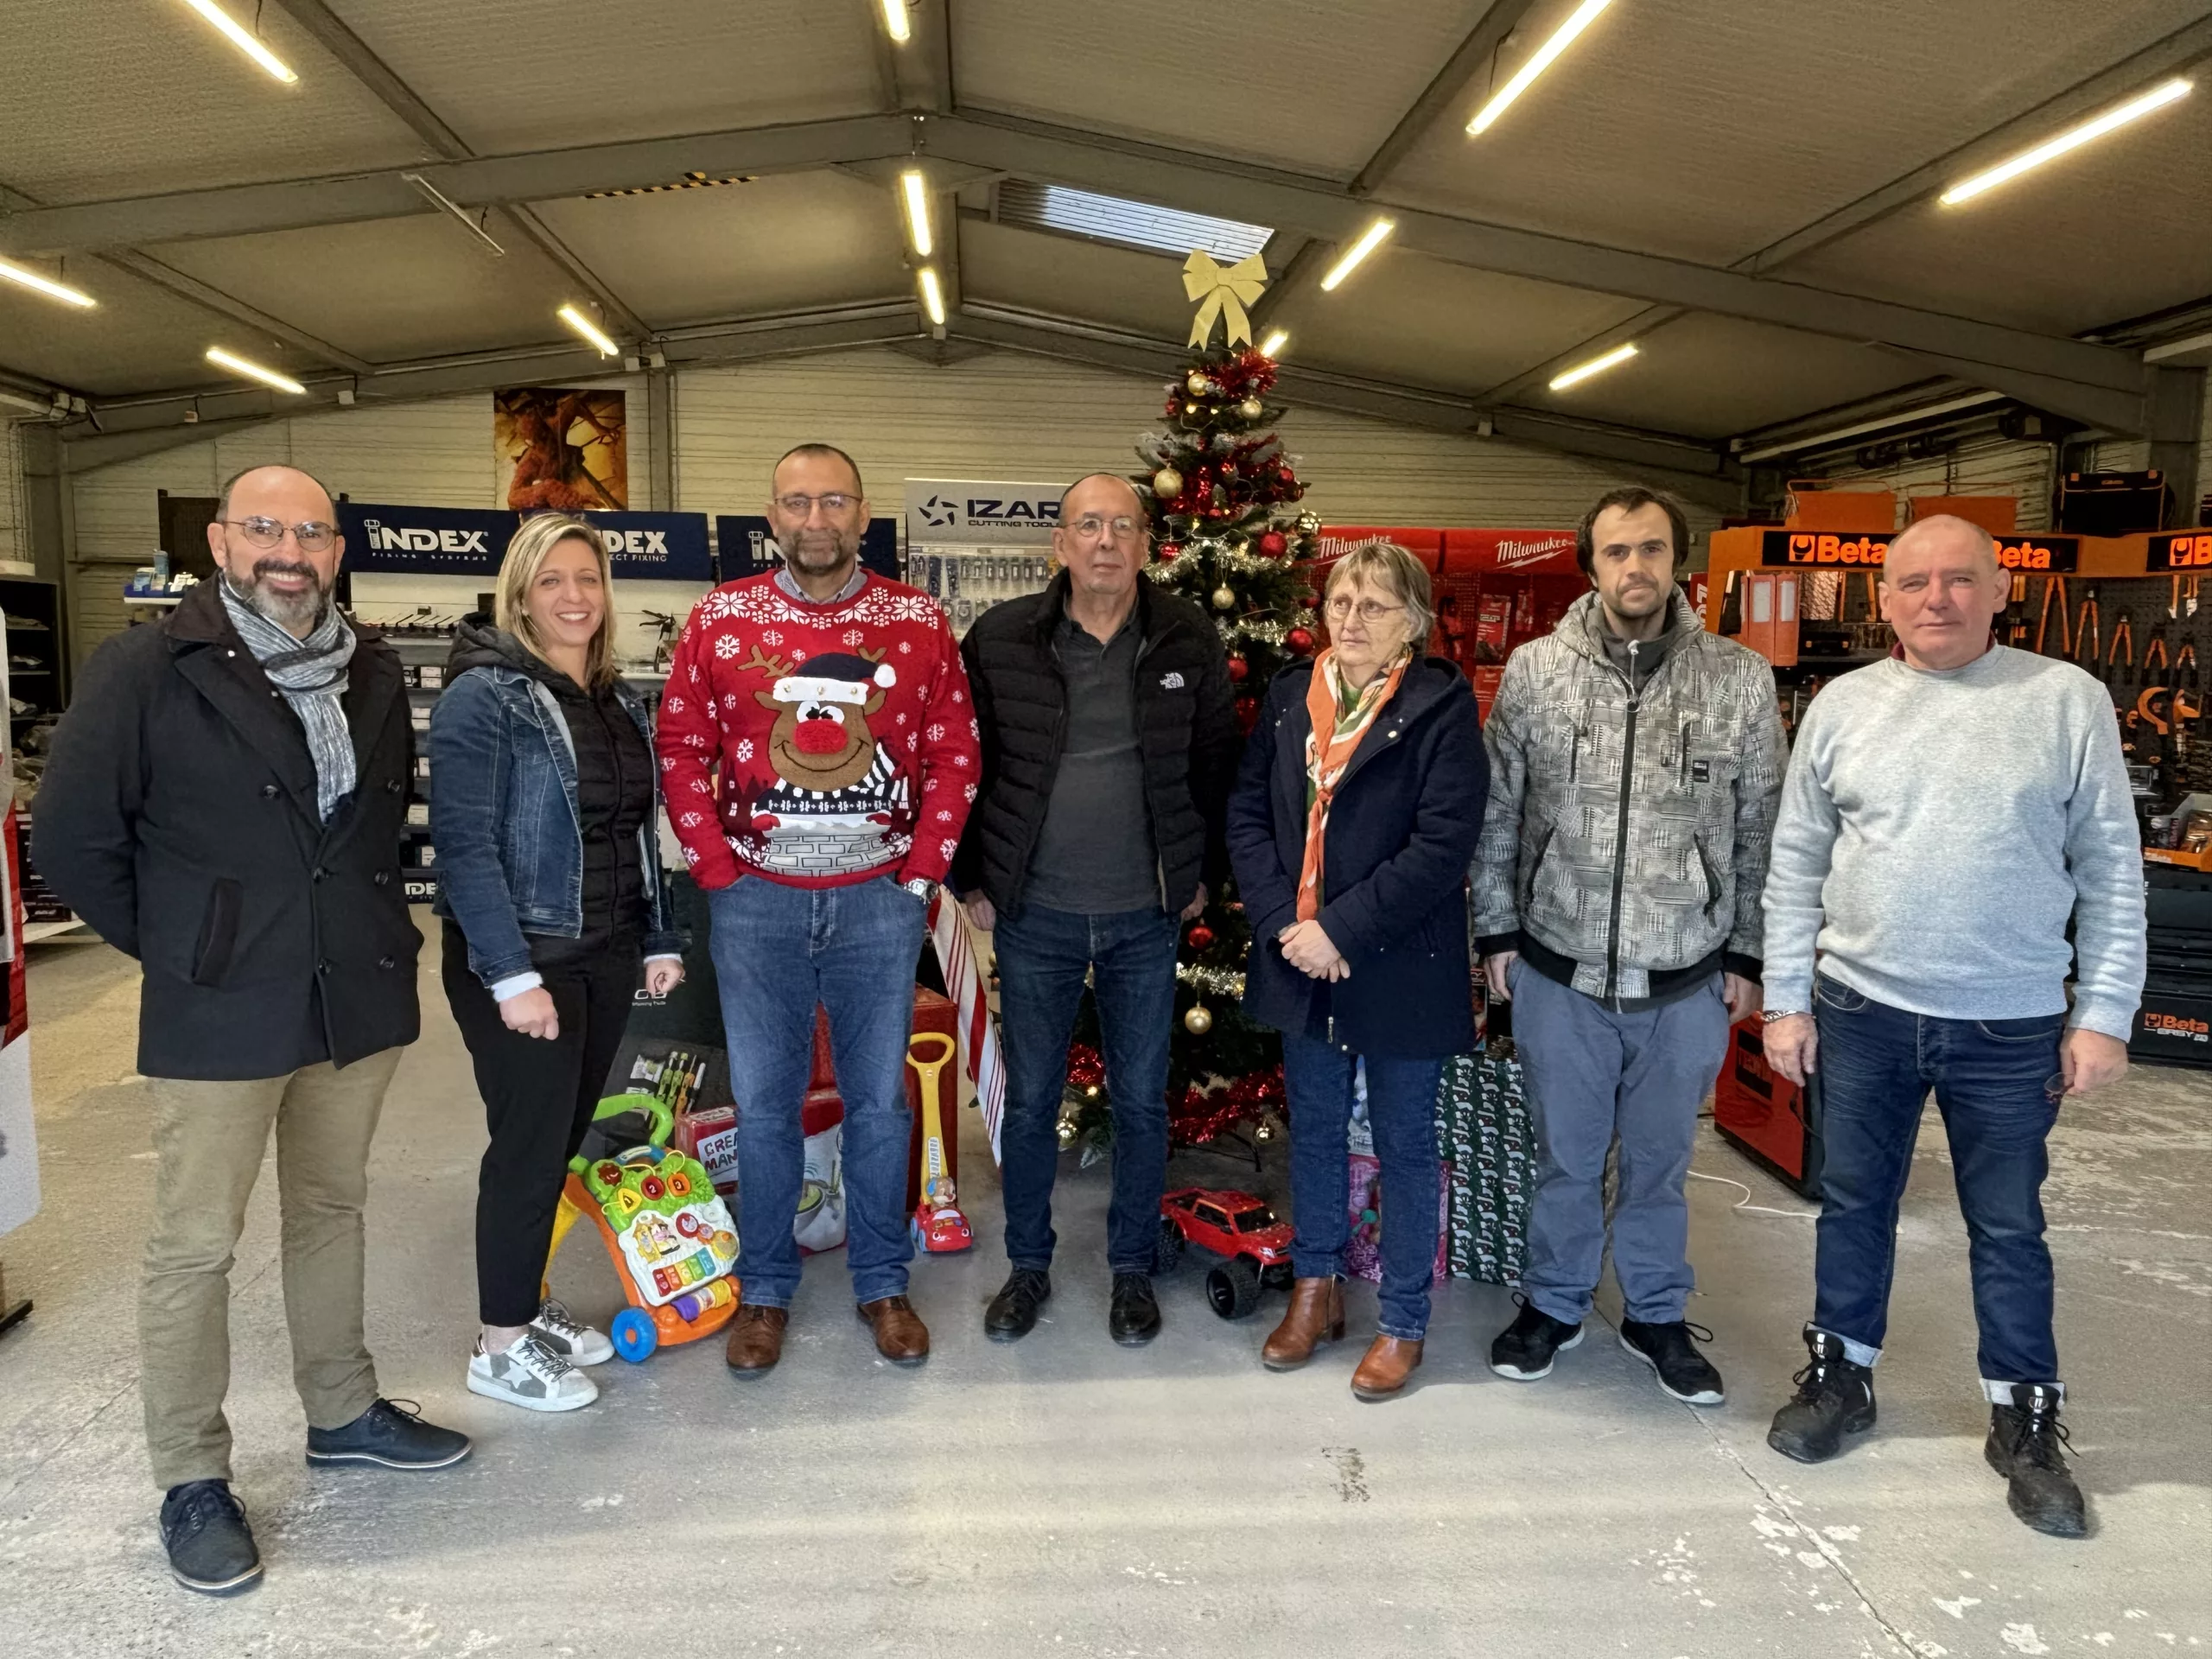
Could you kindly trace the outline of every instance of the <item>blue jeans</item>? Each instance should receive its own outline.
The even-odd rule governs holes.
[[[1051,1221],[1051,1197],[1058,1166],[1057,1122],[1066,1077],[1068,1045],[1088,971],[1097,1007],[1114,1131],[1107,1252],[1111,1272],[1147,1274],[1153,1270],[1168,1149],[1165,1091],[1174,1004],[1178,923],[1158,908],[1089,917],[1031,905],[998,921],[994,936],[1001,989],[1001,1037],[1007,1075],[1006,1109],[1000,1138],[1007,1255],[1014,1268],[1048,1269],[1056,1242]]]
[[[738,1111],[740,1279],[745,1303],[787,1308],[800,1280],[800,1257],[793,1233],[803,1174],[802,1105],[810,1079],[817,1004],[827,1011],[837,1085],[844,1105],[841,1158],[848,1203],[848,1260],[856,1300],[864,1303],[906,1293],[912,1249],[906,1205],[912,1122],[904,1080],[917,961],[925,931],[925,906],[887,875],[851,886],[808,890],[750,874],[709,895],[712,950],[728,1039],[731,1084]]]
[[[1381,1255],[1378,1329],[1383,1335],[1416,1341],[1425,1337],[1439,1237],[1439,1195],[1441,1171],[1433,1122],[1442,1061],[1365,1056],[1367,1107],[1381,1173]],[[1299,1278],[1341,1277],[1350,1231],[1348,1141],[1357,1054],[1338,1046],[1287,1033],[1282,1039],[1291,1144],[1294,1274]]]
[[[1688,994],[1654,1007],[1620,1012],[1538,971],[1523,957],[1510,968],[1514,1034],[1523,1065],[1539,1158],[1529,1216],[1522,1288],[1530,1304],[1554,1319],[1574,1325],[1588,1316],[1608,1243],[1604,1180],[1609,1150],[1618,1141],[1618,1188],[1611,1223],[1612,1260],[1628,1319],[1661,1325],[1682,1320],[1695,1276],[1688,1259],[1687,1172],[1694,1149],[1700,1107],[1726,1056],[1729,1027],[1720,973]]]
[[[1933,1087],[1951,1148],[1956,1190],[1967,1229],[1981,1377],[1987,1382],[2058,1382],[2053,1321],[2054,1281],[2038,1191],[2048,1172],[2046,1138],[2057,1116],[2058,1100],[2045,1086],[2057,1077],[2064,1014],[1981,1022],[1916,1015],[1881,1004],[1824,976],[1815,988],[1825,1155],[1821,1213],[1817,1225],[1815,1327],[1843,1339],[1855,1361],[1872,1364],[1885,1338],[1898,1211],[1927,1095]]]

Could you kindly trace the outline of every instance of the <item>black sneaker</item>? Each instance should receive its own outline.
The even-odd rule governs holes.
[[[1153,1340],[1161,1327],[1161,1317],[1148,1274],[1117,1273],[1113,1275],[1109,1326],[1113,1340],[1122,1345],[1141,1345]]]
[[[1712,1332],[1685,1321],[1644,1323],[1624,1318],[1618,1336],[1621,1347],[1652,1367],[1661,1390],[1679,1402],[1699,1406],[1718,1406],[1725,1398],[1722,1379],[1715,1368],[1695,1351],[1694,1342],[1711,1342]]]
[[[1993,1468],[2008,1479],[2008,1503],[2013,1513],[2032,1529],[2056,1537],[2082,1538],[2088,1531],[2084,1498],[2065,1463],[2069,1438],[2059,1418],[2061,1394],[2054,1386],[2022,1382],[2013,1387],[2013,1404],[1994,1405],[1984,1454]]]
[[[167,1492],[160,1513],[160,1529],[174,1578],[185,1587],[207,1595],[231,1596],[251,1586],[263,1577],[264,1567],[243,1509],[223,1479],[206,1479],[177,1485]]]
[[[1877,1415],[1872,1369],[1848,1360],[1841,1338],[1808,1326],[1802,1333],[1811,1358],[1793,1377],[1797,1393],[1777,1412],[1766,1439],[1770,1448],[1801,1463],[1816,1463],[1833,1458],[1842,1450],[1845,1436],[1866,1433],[1874,1427]]]
[[[1041,1306],[1051,1296],[1049,1276],[1045,1271],[1016,1268],[987,1308],[984,1321],[987,1336],[994,1341],[1010,1342],[1021,1338],[1033,1328]]]
[[[1512,1298],[1521,1309],[1514,1322],[1492,1341],[1489,1366],[1497,1375],[1518,1382],[1535,1382],[1551,1373],[1555,1353],[1576,1347],[1583,1338],[1583,1325],[1561,1322],[1541,1312],[1518,1292]]]
[[[435,1470],[459,1463],[469,1455],[473,1444],[466,1435],[425,1422],[410,1402],[403,1404],[379,1398],[355,1421],[336,1430],[308,1428],[306,1457],[310,1464],[361,1463],[407,1471]]]

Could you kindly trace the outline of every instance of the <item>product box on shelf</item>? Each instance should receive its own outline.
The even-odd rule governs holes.
[[[2212,997],[2174,995],[2146,988],[2128,1046],[2131,1057],[2146,1062],[2212,1067]]]

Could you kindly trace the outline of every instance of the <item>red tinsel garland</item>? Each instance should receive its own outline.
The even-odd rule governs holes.
[[[1211,1091],[1189,1084],[1179,1100],[1170,1102],[1169,1127],[1172,1139],[1181,1145],[1205,1145],[1238,1123],[1256,1118],[1268,1110],[1285,1104],[1283,1071],[1279,1064],[1263,1071],[1240,1077]],[[1068,1080],[1079,1090],[1103,1086],[1104,1078],[1103,1056],[1097,1047],[1084,1043],[1071,1043],[1068,1056]]]

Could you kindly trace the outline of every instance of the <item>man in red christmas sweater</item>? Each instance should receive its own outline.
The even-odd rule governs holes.
[[[738,1122],[741,1307],[730,1327],[727,1362],[739,1376],[758,1376],[776,1364],[801,1267],[793,1230],[803,1173],[802,1101],[809,1082],[816,1005],[826,1008],[844,1118],[842,1145],[849,1266],[859,1312],[886,1358],[911,1365],[927,1357],[929,1333],[906,1296],[911,1248],[905,1205],[911,1125],[903,1079],[916,962],[932,887],[945,876],[976,791],[980,744],[965,672],[944,615],[923,593],[868,572],[857,561],[868,512],[857,466],[839,449],[811,443],[789,452],[774,470],[769,517],[785,563],[771,574],[723,584],[696,607],[675,651],[657,734],[668,809],[695,880],[707,893]]]

